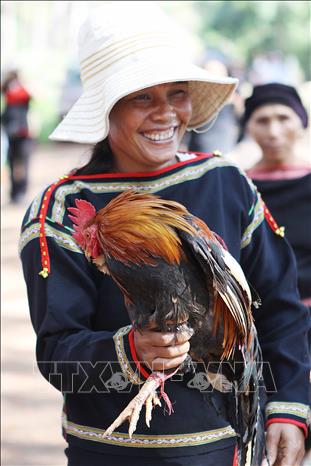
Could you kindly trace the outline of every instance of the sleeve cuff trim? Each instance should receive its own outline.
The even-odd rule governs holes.
[[[303,430],[306,439],[308,435],[308,430],[307,426],[303,423],[292,419],[286,418],[274,418],[269,420],[266,422],[266,426],[267,428],[270,424],[277,423],[286,423],[295,425]]]
[[[303,419],[307,419],[309,410],[309,406],[301,403],[281,402],[269,402],[266,407],[266,416],[268,417],[272,415],[278,415],[287,414],[292,415],[303,418]]]
[[[129,360],[127,356],[124,343],[128,344],[126,339],[125,341],[123,337],[127,337],[129,332],[131,331],[132,327],[131,325],[124,327],[120,328],[116,333],[113,338],[114,340],[117,357],[123,374],[127,377],[130,382],[136,385],[140,385],[140,384],[144,383],[137,374],[132,368]],[[129,352],[129,347],[128,350]]]
[[[148,378],[150,374],[147,371],[138,360],[135,346],[134,339],[134,331],[132,328],[128,336],[129,340],[131,355],[134,362],[139,371],[146,379]]]

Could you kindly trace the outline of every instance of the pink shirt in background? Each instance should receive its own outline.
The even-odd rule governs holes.
[[[247,174],[250,178],[260,180],[279,180],[292,179],[299,178],[311,173],[311,166],[305,165],[307,166],[296,166],[285,165],[281,166],[268,168],[252,168],[246,171]]]

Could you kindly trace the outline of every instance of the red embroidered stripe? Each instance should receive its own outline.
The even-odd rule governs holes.
[[[134,338],[134,330],[132,329],[129,333],[128,335],[130,347],[131,355],[135,364],[139,370],[142,375],[146,378],[148,378],[150,374],[151,373],[148,373],[140,363],[138,360],[136,351],[135,347]]]
[[[271,213],[264,202],[262,201],[263,206],[264,210],[264,215],[266,219],[267,222],[273,231],[278,235],[282,237],[284,237],[284,227],[279,227],[275,220],[271,214]]]
[[[215,156],[214,154],[200,154],[196,158],[188,160],[182,162],[178,162],[162,169],[156,170],[151,172],[115,173],[108,173],[88,175],[74,175],[70,176],[70,179],[87,179],[94,178],[92,179],[105,178],[114,178],[118,179],[118,178],[141,177],[151,177],[156,176],[169,171],[175,168],[195,162],[211,158]],[[192,153],[197,154],[196,151]]]
[[[236,445],[234,452],[234,456],[232,466],[238,466],[238,462],[237,451],[237,447]]]
[[[304,432],[305,438],[307,438],[308,434],[308,430],[307,426],[303,423],[289,418],[271,418],[273,419],[269,419],[266,423],[266,427],[267,427],[271,424],[276,423],[286,423],[295,425],[301,428]]]
[[[48,188],[46,192],[40,209],[39,220],[40,226],[39,235],[41,258],[42,269],[39,273],[43,278],[47,278],[50,271],[50,260],[47,243],[45,232],[45,222],[48,208],[50,199],[53,192],[57,187],[72,177],[65,176],[53,184]]]

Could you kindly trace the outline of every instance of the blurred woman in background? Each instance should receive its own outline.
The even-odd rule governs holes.
[[[246,172],[254,182],[268,207],[278,224],[285,227],[285,234],[292,246],[296,257],[298,269],[298,286],[302,300],[307,306],[311,307],[311,160],[307,160],[306,155],[297,152],[297,143],[302,136],[304,130],[308,125],[308,115],[295,88],[279,83],[272,83],[254,87],[253,94],[246,100],[245,105],[244,123],[250,136],[255,140],[262,150],[262,158]]]
[[[1,91],[4,97],[5,104],[5,108],[1,119],[4,130],[7,136],[8,146],[7,158],[9,163],[11,184],[10,195],[11,202],[16,203],[22,201],[27,190],[28,182],[28,168],[31,149],[31,141],[29,133],[29,128],[27,120],[31,95],[21,83],[18,72],[15,69],[7,73],[1,85]]]
[[[311,163],[310,156],[299,152],[297,143],[301,139],[303,132],[308,126],[308,115],[295,88],[279,83],[273,83],[255,86],[252,94],[245,102],[244,126],[251,137],[257,142],[262,152],[262,159],[246,172],[252,178],[268,207],[278,224],[283,226],[285,230],[285,235],[292,247],[297,261],[298,277],[298,287],[302,302],[311,309]],[[311,438],[310,433],[306,442],[307,457],[304,464],[310,464],[311,458]],[[311,335],[309,331],[309,348],[311,345]]]

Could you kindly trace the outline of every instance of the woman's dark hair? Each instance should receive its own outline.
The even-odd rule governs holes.
[[[112,168],[113,164],[113,158],[111,150],[107,138],[94,145],[92,152],[91,157],[88,163],[76,171],[74,175],[86,175],[104,173],[110,172]]]
[[[8,72],[4,78],[3,82],[1,84],[1,91],[2,93],[6,93],[9,89],[11,82],[19,78],[18,73],[17,71],[13,70],[12,70]]]

